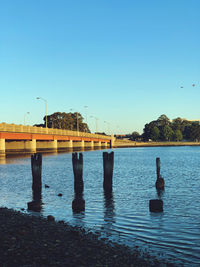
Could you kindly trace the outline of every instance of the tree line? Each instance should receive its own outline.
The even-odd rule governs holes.
[[[52,114],[47,116],[47,127],[50,128],[58,129],[73,130],[77,130],[82,132],[86,132],[90,133],[90,130],[87,124],[88,123],[83,122],[84,119],[81,114],[77,112],[71,113],[60,112],[56,112]],[[35,126],[41,127],[45,127],[46,125],[46,116],[43,118],[44,122],[43,124],[36,124]]]
[[[199,122],[192,122],[185,119],[183,119],[179,117],[176,118],[171,121],[167,116],[163,114],[158,119],[145,124],[143,131],[143,134],[141,135],[137,132],[133,132],[131,136],[132,141],[133,140],[137,140],[139,139],[145,141],[150,141],[148,140],[157,141],[180,141],[184,140],[191,141],[200,141],[200,127]]]

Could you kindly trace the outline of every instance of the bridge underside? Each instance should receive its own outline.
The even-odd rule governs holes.
[[[44,151],[53,151],[51,152],[60,151],[66,151],[76,149],[86,149],[101,148],[105,148],[110,146],[110,142],[106,139],[94,138],[78,136],[66,136],[56,135],[40,134],[18,133],[9,133],[3,132],[5,133],[0,133],[0,156],[5,156],[6,154],[21,153],[34,153]]]

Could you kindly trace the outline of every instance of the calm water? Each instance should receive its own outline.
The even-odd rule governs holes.
[[[117,242],[124,243],[132,247],[137,246],[161,257],[171,258],[178,263],[183,262],[185,266],[200,266],[200,147],[164,147],[162,148],[127,148],[115,149],[113,188],[112,198],[106,200],[103,190],[103,169],[102,150],[83,152],[84,164],[84,197],[86,205],[85,212],[77,215],[72,213],[71,204],[74,197],[73,186],[72,155],[67,153],[43,156],[43,185],[48,184],[51,188],[43,188],[42,195],[42,200],[44,204],[41,214],[45,216],[52,214],[58,220],[65,220],[71,224],[102,231],[103,236],[108,237]],[[27,202],[32,201],[32,194],[31,187],[32,183],[30,157],[0,160],[0,205],[19,210],[27,207]],[[161,158],[161,173],[165,180],[165,190],[162,196],[164,204],[164,212],[157,214],[149,212],[149,200],[158,197],[155,187],[156,171],[156,156]],[[58,198],[59,193],[64,195]]]

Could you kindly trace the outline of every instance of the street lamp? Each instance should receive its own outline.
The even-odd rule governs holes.
[[[88,106],[84,106],[85,110],[86,122],[87,125],[87,110]]]
[[[104,122],[106,125],[107,123],[107,135],[109,135],[110,130],[110,126],[109,128],[110,125],[109,122],[105,121]]]
[[[98,121],[99,119],[97,117],[91,116],[90,117],[95,119],[96,123],[96,134],[98,131]]]
[[[45,108],[46,122],[46,129],[47,127],[47,100],[43,99],[45,98],[38,97],[35,99],[42,100],[45,102]]]
[[[30,114],[30,112],[26,112],[24,116],[24,125],[26,125],[26,115],[29,114]]]
[[[85,121],[87,126],[85,127],[85,133],[86,131],[86,127],[89,129],[87,123],[87,110],[88,106],[84,106],[85,110]]]

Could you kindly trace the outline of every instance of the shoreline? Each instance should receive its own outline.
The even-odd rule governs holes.
[[[78,148],[62,150],[58,150],[57,152],[48,150],[40,150],[36,152],[48,155],[51,154],[69,153],[78,152],[91,151],[100,150],[104,150],[118,148],[131,148],[150,147],[161,147],[188,146],[200,146],[200,142],[138,142],[126,140],[127,141],[121,141],[121,140],[115,142],[112,148],[108,147],[98,148]],[[29,152],[19,151],[13,151],[11,152],[7,152],[5,155],[1,156],[0,154],[0,159],[2,160],[6,158],[13,157],[29,156],[33,154],[34,153]]]
[[[0,231],[1,235],[0,250],[0,258],[2,266],[6,267],[23,266],[33,267],[52,266],[104,266],[110,267],[115,266],[178,266],[174,263],[168,262],[149,255],[148,253],[139,251],[137,247],[132,250],[126,246],[102,239],[98,239],[98,234],[87,232],[82,228],[71,226],[63,221],[49,221],[44,218],[23,213],[10,209],[4,208],[0,208]]]
[[[118,140],[119,141],[115,141],[113,148],[122,148],[135,147],[133,148],[142,147],[163,147],[180,146],[200,146],[200,142],[137,142],[128,140],[124,141]]]

